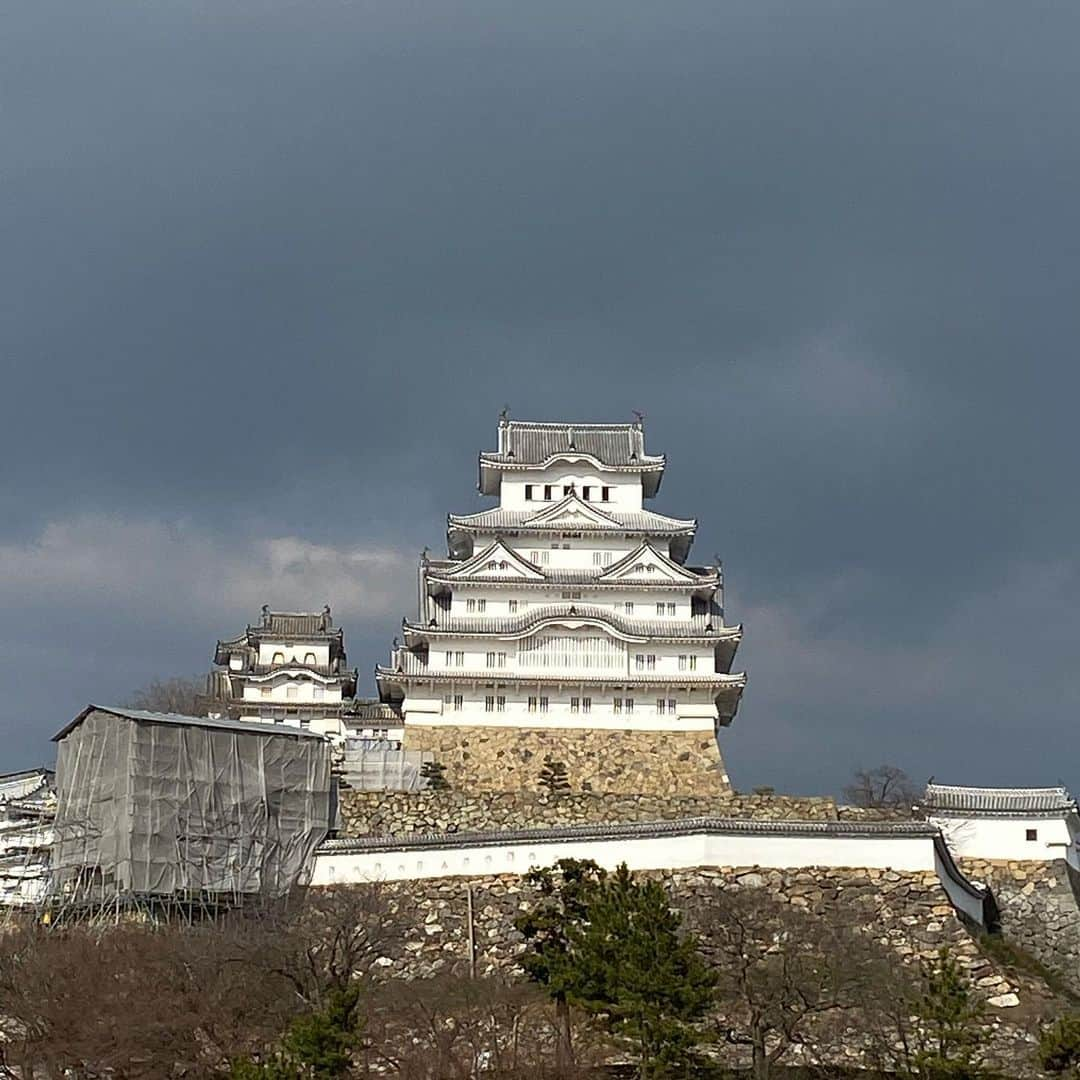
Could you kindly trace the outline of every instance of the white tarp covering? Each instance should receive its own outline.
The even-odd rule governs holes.
[[[164,896],[212,894],[281,897],[310,877],[315,850],[330,828],[330,747],[324,739],[298,730],[91,706],[58,736],[56,843],[53,862],[55,887],[64,895],[103,901],[114,895]]]

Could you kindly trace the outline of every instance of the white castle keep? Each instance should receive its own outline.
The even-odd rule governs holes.
[[[499,499],[492,509],[448,518],[448,558],[420,560],[417,617],[403,623],[404,642],[376,672],[381,700],[401,712],[406,748],[431,751],[456,774],[457,782],[485,788],[529,788],[546,757],[566,765],[573,788],[601,791],[665,790],[726,792],[728,787],[717,744],[717,731],[734,717],[746,677],[730,672],[742,627],[725,625],[721,567],[687,564],[697,521],[666,516],[644,507],[659,490],[666,459],[646,452],[642,424],[541,423],[501,420],[496,450],[479,457],[479,491]]]

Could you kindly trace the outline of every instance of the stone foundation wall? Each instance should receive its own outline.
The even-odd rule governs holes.
[[[445,768],[451,786],[464,791],[537,791],[545,756],[565,764],[572,791],[632,794],[721,796],[731,789],[715,737],[709,732],[647,732],[626,730],[509,728],[474,726],[427,726],[410,722],[405,727],[404,745],[407,750],[430,751]]]
[[[1064,860],[1044,861],[994,861],[968,858],[956,860],[965,875],[973,880],[987,883],[993,891],[999,910],[1002,935],[1033,955],[1049,968],[1058,973],[1074,991],[1080,992],[1080,908],[1073,874]]]
[[[675,796],[574,793],[555,795],[520,792],[427,791],[415,793],[393,792],[366,792],[341,790],[339,835],[355,837],[421,833],[494,831],[569,825],[624,823],[703,817],[724,817],[765,820],[837,820],[837,807],[831,798],[774,796]]]

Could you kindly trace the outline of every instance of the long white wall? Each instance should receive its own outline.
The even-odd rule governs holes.
[[[547,866],[562,858],[591,859],[610,870],[625,862],[631,870],[683,869],[697,867],[758,867],[784,869],[805,867],[876,868],[908,872],[938,870],[932,836],[724,835],[697,833],[688,835],[607,839],[563,839],[550,842],[522,841],[412,850],[333,851],[333,847],[319,850],[311,884],[322,885],[509,873],[523,874],[531,868]]]
[[[964,817],[939,815],[929,817],[930,822],[940,828],[954,857],[1018,861],[1045,861],[1066,858],[1075,868],[1080,869],[1075,836],[1066,817]]]

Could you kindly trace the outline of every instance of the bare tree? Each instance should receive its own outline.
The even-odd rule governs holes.
[[[192,676],[155,679],[142,688],[133,693],[129,701],[125,703],[128,707],[142,710],[192,716],[198,716],[201,702],[206,692],[204,679]]]
[[[871,769],[860,769],[855,772],[851,783],[843,788],[843,798],[853,805],[865,808],[901,810],[909,809],[918,797],[918,790],[906,772],[897,766],[883,764]]]
[[[748,1050],[755,1079],[765,1080],[796,1046],[813,1047],[822,1055],[839,1038],[845,1012],[861,1006],[881,957],[877,946],[852,928],[864,920],[856,911],[813,915],[786,902],[761,887],[737,886],[719,891],[713,903],[696,912],[704,954],[717,970],[720,1017],[716,1024],[719,1041]]]

